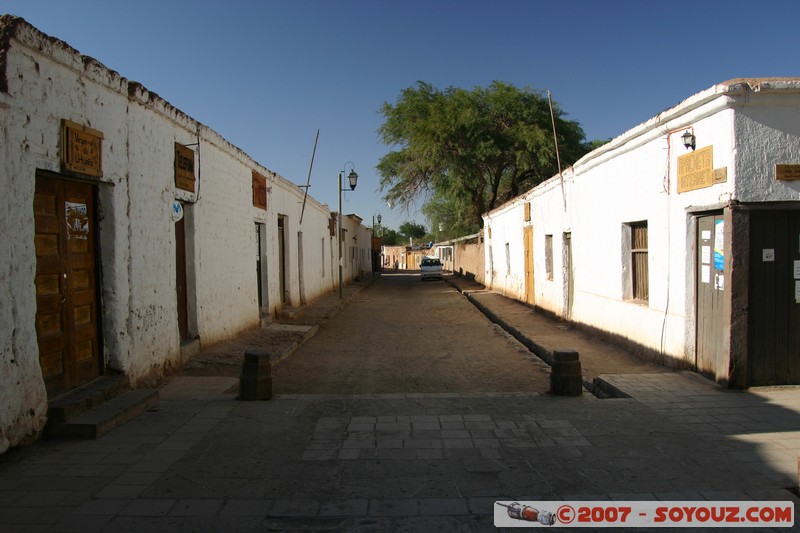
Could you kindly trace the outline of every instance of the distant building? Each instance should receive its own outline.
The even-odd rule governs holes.
[[[690,366],[732,387],[800,383],[800,78],[733,79],[709,88],[636,127],[589,154],[559,175],[484,215],[486,282],[491,288],[589,328],[623,340],[647,355],[676,364]]]
[[[36,437],[45,423],[48,400],[109,373],[123,373],[137,386],[149,383],[178,368],[201,346],[225,340],[276,315],[285,306],[296,306],[334,290],[338,284],[336,213],[310,197],[303,206],[304,191],[257,162],[209,128],[192,119],[138,83],[129,80],[16,17],[0,16],[0,116],[3,154],[0,158],[0,294],[0,451]],[[344,219],[344,282],[371,273],[371,232],[352,214]]]

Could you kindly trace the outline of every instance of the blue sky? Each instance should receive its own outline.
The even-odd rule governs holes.
[[[360,176],[357,191],[347,194],[343,211],[360,215],[368,226],[380,211],[384,225],[395,228],[408,219],[428,226],[421,213],[393,211],[382,200],[375,166],[390,148],[379,143],[380,105],[395,102],[401,90],[423,80],[439,88],[486,86],[495,79],[550,92],[571,119],[581,124],[589,140],[614,137],[716,83],[738,77],[800,76],[800,49],[797,26],[800,19],[800,3],[794,0],[716,1],[461,0],[282,0],[278,1],[140,0],[133,2],[105,0],[0,0],[0,13],[12,13],[162,96],[176,107],[220,133],[261,164],[297,184],[305,184],[316,131],[321,130],[311,180],[310,195],[337,209],[337,173],[351,160]]]

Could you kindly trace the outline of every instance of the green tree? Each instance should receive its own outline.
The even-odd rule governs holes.
[[[548,98],[540,92],[529,88],[519,89],[507,83],[495,81],[487,88],[477,87],[470,91],[452,87],[440,91],[424,81],[402,91],[395,105],[384,103],[380,111],[386,120],[379,129],[380,140],[393,149],[377,165],[385,201],[407,208],[425,193],[430,195],[425,204],[434,203],[441,217],[453,219],[453,227],[482,227],[482,214],[496,207],[503,199],[514,196],[556,174],[558,170]],[[562,166],[569,165],[588,152],[582,129],[577,122],[565,120],[563,111],[554,103],[553,109],[558,135]]]
[[[387,228],[382,232],[382,244],[386,246],[392,246],[399,245],[405,242],[403,236],[399,234],[396,230]]]
[[[399,226],[398,230],[399,234],[405,237],[406,239],[411,238],[419,240],[425,236],[427,232],[425,226],[412,222],[405,222]]]

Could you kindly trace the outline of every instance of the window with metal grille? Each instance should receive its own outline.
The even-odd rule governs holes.
[[[631,262],[632,284],[632,298],[639,300],[649,300],[649,294],[648,247],[648,231],[647,222],[630,223],[631,239]]]

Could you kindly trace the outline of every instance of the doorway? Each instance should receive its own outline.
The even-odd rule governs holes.
[[[48,396],[52,398],[91,381],[100,376],[102,365],[98,319],[98,293],[96,251],[95,185],[69,180],[37,171],[34,199],[35,245],[37,262],[35,280],[37,305],[36,324],[40,364]]]
[[[528,304],[533,305],[535,301],[534,292],[534,275],[533,252],[533,226],[526,226],[524,229],[523,239],[524,249],[524,271],[525,293],[525,302]]]
[[[176,280],[177,302],[178,324],[181,342],[189,339],[188,313],[187,265],[186,262],[186,241],[185,216],[175,222],[176,256]]]
[[[725,224],[722,213],[697,217],[696,232],[696,270],[695,274],[696,296],[696,314],[697,320],[695,365],[699,371],[707,374],[727,376],[726,359],[726,344],[724,340],[724,319],[723,306],[726,281],[724,266],[727,245],[724,241]]]
[[[564,312],[564,318],[568,320],[572,319],[573,310],[574,292],[573,258],[571,232],[563,232],[562,247],[563,276]]]
[[[748,386],[800,384],[800,211],[755,211],[750,214],[749,308],[748,317]]]
[[[279,280],[279,288],[281,304],[286,304],[288,299],[287,296],[286,272],[285,221],[285,216],[278,215],[278,266],[279,270],[278,274]]]

